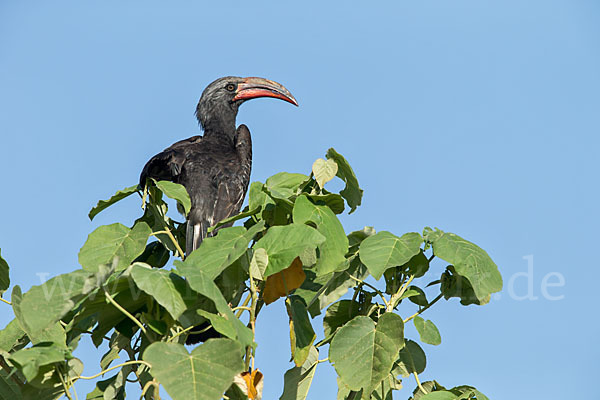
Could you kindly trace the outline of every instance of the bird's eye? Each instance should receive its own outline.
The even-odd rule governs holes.
[[[234,91],[235,89],[235,85],[231,83],[230,83],[226,85],[226,90],[230,91]]]

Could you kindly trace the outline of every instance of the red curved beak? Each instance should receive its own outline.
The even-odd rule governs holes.
[[[238,84],[236,95],[233,99],[234,101],[241,100],[245,100],[263,97],[268,97],[277,98],[298,106],[298,103],[291,93],[282,85],[276,82],[267,79],[255,77],[249,77],[244,79],[242,83]]]

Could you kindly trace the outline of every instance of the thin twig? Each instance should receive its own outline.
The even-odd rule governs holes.
[[[65,394],[69,400],[73,400],[71,396],[70,392],[60,370],[57,369],[56,371],[58,375],[64,390]]]
[[[1,297],[0,296],[0,301],[1,301],[9,305],[13,305],[12,304],[11,302],[6,300]]]
[[[411,275],[407,282],[402,285],[398,291],[398,292],[391,296],[389,303],[388,303],[386,308],[386,312],[392,312],[395,307],[400,300],[402,296],[407,289],[409,285],[413,280],[416,277],[413,275]]]
[[[346,271],[345,271],[351,279],[352,279],[370,288],[376,292],[382,299],[387,309],[389,306],[387,299],[385,298],[384,293],[372,285],[367,282],[364,281],[351,275],[351,274]]]
[[[87,380],[94,379],[112,370],[128,365],[137,364],[141,364],[151,368],[151,364],[148,363],[144,361],[138,360],[134,360],[132,361],[128,361],[124,363],[120,364],[114,366],[104,370],[94,375],[88,377],[82,376],[75,377],[74,380],[81,379]]]
[[[116,302],[104,287],[103,288],[105,295],[109,301],[114,306],[134,322],[141,329],[144,334],[148,334],[145,328],[141,323],[139,320],[138,320],[131,314],[125,309]]]
[[[186,259],[185,258],[185,253],[184,253],[175,237],[173,235],[169,227],[165,221],[164,222],[164,215],[161,213],[156,205],[152,203],[148,203],[153,207],[153,209],[159,216],[163,217],[163,218],[159,218],[165,230],[165,232],[169,237],[173,243],[179,253],[182,260]]]
[[[443,297],[443,294],[441,292],[437,297],[416,313],[407,318],[403,321],[405,324],[409,321],[415,317],[419,315],[425,311],[438,301]]]

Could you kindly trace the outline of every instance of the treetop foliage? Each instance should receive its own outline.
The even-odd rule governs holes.
[[[185,188],[172,182],[156,182],[145,189],[133,185],[100,202],[89,212],[90,219],[117,202],[136,193],[142,198],[143,213],[131,227],[118,223],[98,227],[88,236],[78,256],[82,268],[53,278],[23,293],[18,285],[13,287],[10,303],[15,317],[0,333],[0,399],[56,399],[62,396],[75,399],[74,383],[81,379],[96,379],[96,387],[85,399],[123,399],[129,385],[138,385],[145,399],[159,399],[159,385],[175,400],[261,399],[263,377],[254,361],[255,351],[270,351],[257,345],[254,334],[261,309],[276,301],[284,301],[290,321],[289,337],[292,368],[285,372],[282,400],[305,400],[319,363],[330,362],[338,374],[338,399],[392,399],[392,392],[401,389],[411,375],[416,385],[410,399],[431,400],[488,399],[471,385],[447,389],[435,381],[420,382],[419,375],[426,369],[426,354],[418,342],[438,346],[443,339],[435,323],[420,316],[441,299],[458,298],[463,305],[485,305],[502,287],[502,278],[495,264],[484,250],[455,234],[429,228],[400,235],[367,227],[347,234],[337,216],[347,209],[351,214],[361,203],[363,192],[347,160],[331,148],[324,159],[315,160],[310,175],[282,172],[260,182],[250,184],[248,206],[239,214],[218,223],[210,231],[220,228],[215,236],[205,239],[198,249],[184,257],[186,224],[168,217],[165,197],[176,200],[181,213],[188,214],[191,204]],[[99,375],[82,377],[83,363],[73,355],[81,339],[88,337],[104,353],[99,360]],[[8,264],[0,256],[0,296],[10,285]],[[438,271],[439,279],[423,282],[435,258],[447,265]],[[337,177],[346,185],[338,194],[325,190],[326,183]],[[204,342],[191,348],[183,345],[190,334],[204,336]],[[412,322],[420,337],[410,339],[404,336],[404,325]],[[323,327],[313,326],[316,315],[323,314]],[[243,219],[243,225],[228,227],[222,226]]]

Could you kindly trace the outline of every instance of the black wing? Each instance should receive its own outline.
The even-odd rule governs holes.
[[[158,181],[163,180],[173,181],[179,183],[182,170],[187,158],[186,152],[186,148],[200,142],[203,137],[198,135],[190,138],[179,141],[175,143],[160,153],[151,158],[146,164],[143,169],[140,176],[140,187],[144,187],[148,178],[154,179]]]

